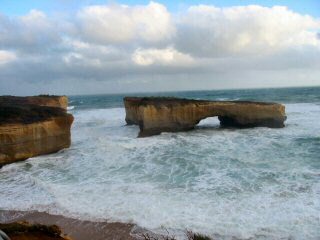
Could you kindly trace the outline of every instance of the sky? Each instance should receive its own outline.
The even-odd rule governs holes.
[[[94,0],[23,0],[0,0],[0,95],[70,94],[90,94],[168,91],[275,87],[320,86],[320,0],[301,1],[285,0],[281,1],[267,0],[253,1],[219,0],[207,1],[190,0],[186,1],[150,1],[136,0],[116,1]]]

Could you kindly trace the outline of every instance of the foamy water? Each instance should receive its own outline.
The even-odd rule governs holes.
[[[196,130],[182,133],[167,133],[147,138],[137,138],[138,126],[125,126],[125,113],[123,108],[71,110],[75,117],[72,133],[73,142],[72,147],[55,154],[39,157],[22,162],[5,166],[0,171],[0,209],[33,210],[46,211],[84,219],[130,222],[161,233],[164,227],[175,233],[188,229],[213,236],[217,239],[229,239],[230,237],[264,239],[320,239],[320,106],[316,103],[285,104],[288,118],[285,129],[258,128],[237,130],[218,128],[218,119],[205,119]]]

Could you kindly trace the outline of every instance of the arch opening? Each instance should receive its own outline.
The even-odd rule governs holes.
[[[215,117],[208,117],[201,120],[201,121],[194,127],[199,129],[208,128],[220,128],[220,122],[218,118],[218,116],[213,116]]]

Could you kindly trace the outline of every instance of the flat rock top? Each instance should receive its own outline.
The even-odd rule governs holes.
[[[125,102],[129,102],[133,104],[140,105],[177,105],[198,104],[217,104],[221,103],[228,104],[245,104],[264,105],[278,105],[278,103],[266,102],[245,101],[218,101],[202,100],[188,99],[184,98],[166,97],[125,97],[124,100]]]
[[[41,103],[47,103],[51,101],[57,101],[61,98],[66,98],[66,96],[47,95],[40,95],[36,96],[25,97],[17,96],[0,96],[0,103],[25,104],[30,104],[41,105]]]
[[[37,101],[45,102],[46,98],[49,102],[52,98],[55,101],[61,97],[57,96],[48,96],[26,97],[2,96],[0,96],[0,125],[7,124],[15,124],[19,123],[26,124],[44,121],[53,117],[66,116],[68,115],[65,110],[59,107],[53,107],[38,105]]]
[[[67,114],[64,110],[60,108],[31,105],[18,105],[14,106],[6,104],[1,104],[0,102],[0,125],[5,124],[11,124],[20,123],[27,124],[44,121],[53,117],[66,116]]]

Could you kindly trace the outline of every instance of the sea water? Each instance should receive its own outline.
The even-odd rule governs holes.
[[[267,89],[212,91],[158,93],[135,95],[172,96],[198,99],[275,101],[285,104],[287,117],[286,127],[281,129],[273,129],[261,127],[250,129],[224,129],[219,127],[219,121],[215,118],[204,119],[193,131],[177,133],[166,133],[146,138],[137,138],[139,130],[137,126],[126,126],[122,99],[124,95],[70,96],[69,112],[73,114],[75,119],[72,129],[72,146],[55,154],[37,157],[26,161],[4,166],[0,171],[0,209],[11,210],[36,210],[96,221],[115,221],[135,223],[141,227],[160,233],[165,229],[179,236],[179,232],[190,230],[212,236],[216,239],[229,239],[233,237],[243,239],[320,239],[320,88],[290,88],[286,89]]]

